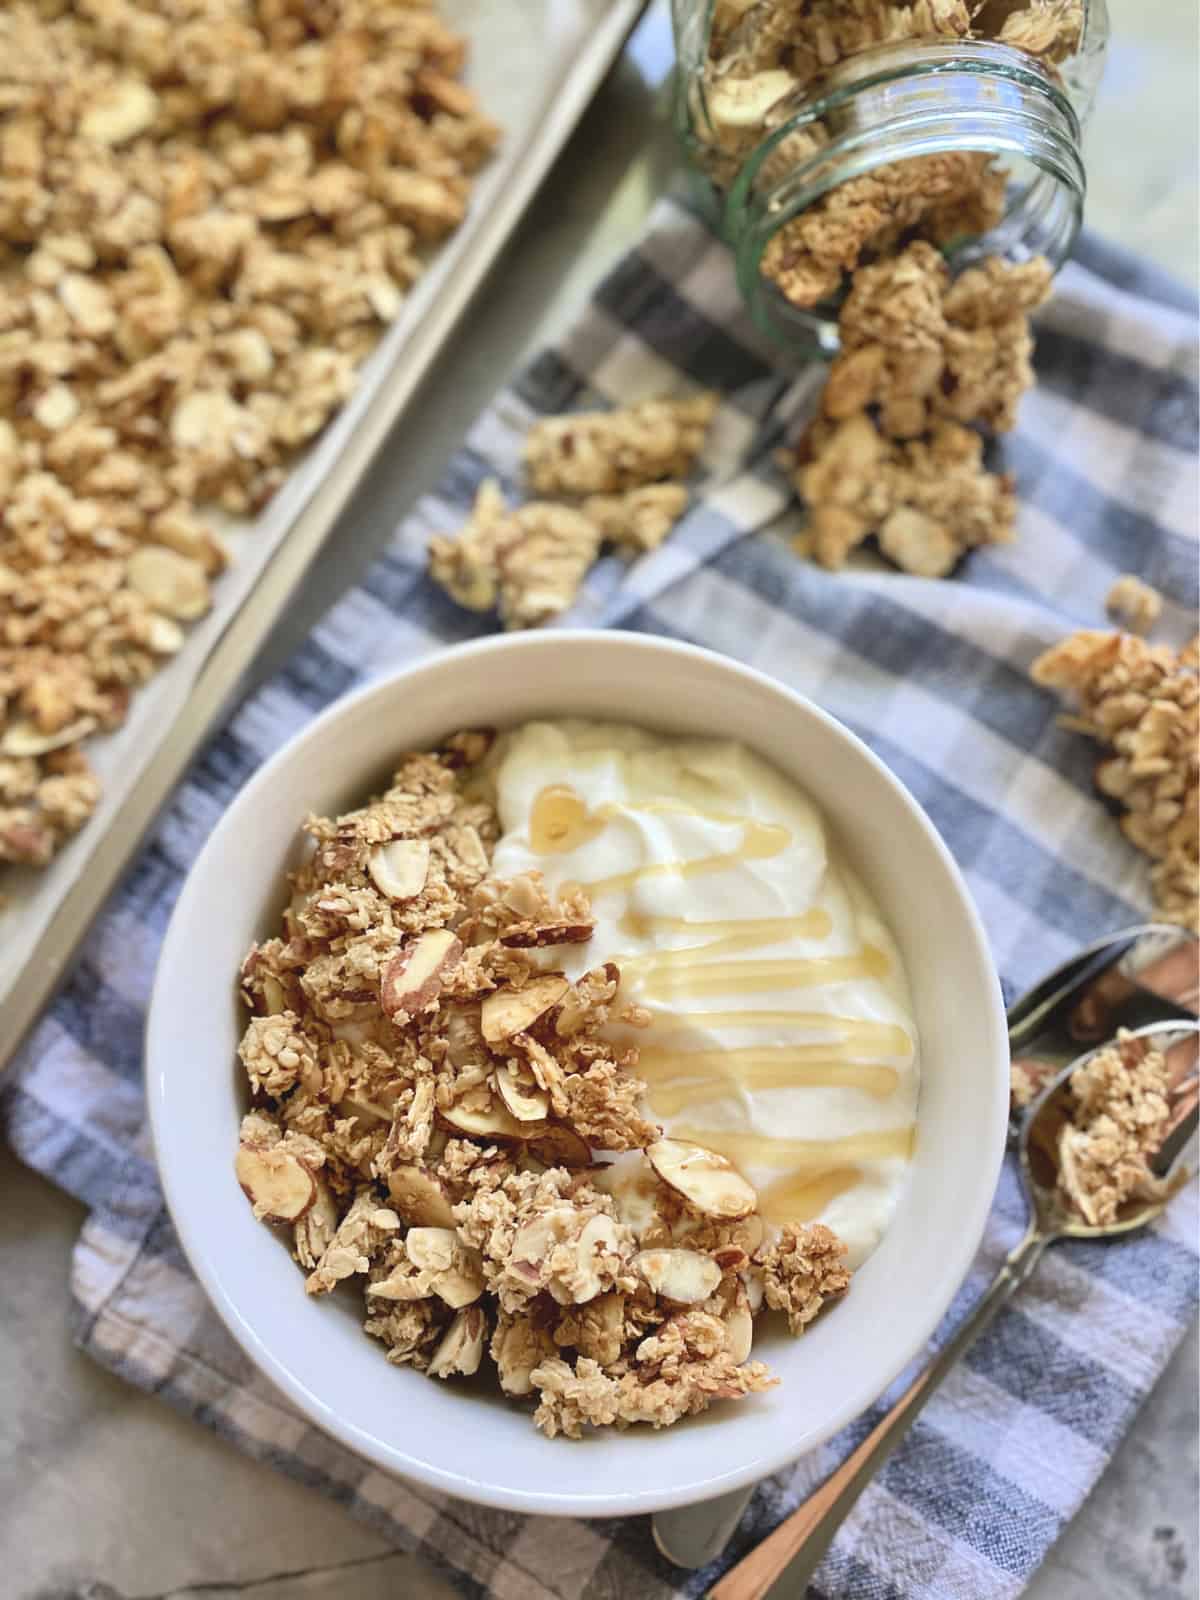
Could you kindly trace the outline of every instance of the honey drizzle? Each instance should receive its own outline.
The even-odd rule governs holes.
[[[654,1110],[669,1116],[693,1100],[718,1098],[730,1092],[799,1086],[859,1088],[879,1099],[895,1091],[900,1076],[893,1067],[856,1061],[849,1051],[839,1052],[837,1045],[803,1045],[761,1048],[749,1047],[676,1053],[661,1049],[642,1050],[637,1073],[649,1084]]]
[[[663,966],[656,958],[645,966],[645,993],[651,998],[684,995],[696,997],[733,991],[748,993],[787,987],[808,987],[816,984],[841,982],[857,977],[883,977],[890,969],[889,957],[877,947],[866,945],[857,954],[800,960],[710,961],[701,960],[711,947],[697,946],[689,950],[665,952],[673,960]]]
[[[856,1166],[834,1167],[822,1172],[791,1175],[777,1180],[760,1192],[758,1209],[764,1220],[777,1224],[809,1222],[819,1215],[836,1198],[856,1185],[864,1175]]]
[[[659,932],[707,934],[715,939],[756,933],[761,943],[773,942],[793,935],[810,938],[824,938],[832,931],[832,919],[823,908],[815,907],[797,916],[749,919],[693,920],[684,917],[643,914],[629,910],[618,924],[624,931],[639,937],[646,937]]]
[[[823,1030],[837,1033],[837,1043],[855,1043],[883,1054],[910,1060],[913,1054],[913,1042],[907,1031],[898,1025],[817,1012],[798,1012],[783,1009],[676,1012],[670,1029],[656,1029],[656,1038],[666,1042],[678,1034],[686,1037],[690,1030],[729,1027],[784,1027],[808,1030]]]
[[[568,785],[550,785],[538,794],[531,809],[529,831],[531,848],[538,854],[569,853],[594,839],[614,816],[641,813],[653,815],[680,815],[742,828],[743,836],[738,849],[683,861],[651,863],[581,885],[592,894],[630,886],[647,878],[668,875],[689,878],[727,869],[744,861],[771,858],[786,849],[792,838],[789,830],[781,825],[725,813],[709,812],[671,801],[656,801],[638,805],[610,802],[589,811],[583,799]]]
[[[916,1128],[911,1124],[901,1128],[856,1134],[836,1139],[816,1140],[781,1139],[742,1130],[708,1129],[691,1125],[682,1125],[671,1129],[671,1138],[696,1144],[725,1156],[741,1168],[755,1164],[775,1168],[789,1168],[810,1173],[852,1163],[910,1156]]]
[[[873,1047],[911,1059],[912,1042],[906,1030],[896,1025],[782,1010],[697,1012],[678,1020],[700,1026],[803,1026],[836,1030],[836,1041],[792,1046],[673,1052],[660,1048],[643,1051],[640,1066],[661,1115],[718,1097],[729,1088],[758,1089],[792,1085],[857,1087],[882,1099],[895,1090],[900,1074],[892,1067],[854,1060],[855,1047]],[[658,931],[708,935],[707,942],[622,960],[620,966],[642,968],[646,998],[756,991],[885,976],[891,968],[886,952],[868,944],[855,954],[796,960],[713,960],[796,937],[823,938],[832,931],[831,918],[821,907],[793,917],[708,921],[627,913],[621,926],[641,938]],[[914,1127],[826,1140],[777,1139],[746,1131],[714,1130],[684,1126],[672,1130],[675,1137],[700,1144],[736,1162],[793,1169],[761,1193],[760,1210],[768,1221],[807,1221],[863,1176],[853,1162],[911,1155]],[[566,854],[596,839],[614,816],[638,813],[687,816],[742,828],[739,848],[683,861],[650,863],[580,885],[591,894],[627,888],[654,876],[694,877],[783,853],[792,838],[783,825],[696,809],[670,800],[635,806],[611,801],[592,810],[570,785],[550,785],[536,796],[530,815],[529,842],[535,854]]]

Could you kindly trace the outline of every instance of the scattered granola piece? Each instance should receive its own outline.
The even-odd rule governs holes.
[[[1083,630],[1071,635],[1038,657],[1030,667],[1034,682],[1071,697],[1080,708],[1070,725],[1111,748],[1112,755],[1097,765],[1095,779],[1099,790],[1122,807],[1121,827],[1132,844],[1152,859],[1150,880],[1157,916],[1197,930],[1200,926],[1200,681],[1187,652],[1152,646],[1134,635]]]
[[[627,408],[605,412],[583,412],[541,419],[531,427],[525,443],[525,466],[530,485],[538,494],[581,495],[611,495],[687,474],[700,451],[719,402],[717,394],[706,392],[683,400],[652,399]]]
[[[654,483],[614,495],[591,495],[583,503],[583,511],[600,529],[605,540],[639,553],[651,552],[661,545],[684,514],[688,501],[688,491],[682,483]]]
[[[1149,634],[1161,614],[1163,600],[1160,593],[1135,575],[1125,573],[1115,581],[1106,598],[1106,610],[1115,622],[1122,624],[1127,631],[1140,635]]]
[[[869,414],[859,412],[837,423],[821,417],[808,428],[795,458],[793,481],[809,509],[814,554],[819,562],[833,570],[843,565],[851,551],[874,534],[883,552],[904,570],[926,578],[946,576],[969,548],[1012,540],[1016,500],[1010,477],[989,473],[983,465],[983,440],[974,431],[955,422],[938,420],[927,437],[896,442],[883,436]]]
[[[852,1274],[841,1263],[847,1247],[825,1225],[813,1224],[806,1226],[785,1225],[777,1243],[767,1245],[758,1251],[755,1260],[762,1273],[766,1302],[771,1308],[786,1311],[791,1332],[799,1335],[829,1301],[846,1294]]]

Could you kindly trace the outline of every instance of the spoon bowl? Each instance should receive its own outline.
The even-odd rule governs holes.
[[[1027,1110],[1018,1139],[1019,1172],[1031,1217],[1030,1232],[1047,1242],[1062,1237],[1096,1239],[1129,1233],[1148,1224],[1163,1211],[1173,1194],[1196,1174],[1185,1160],[1197,1127],[1197,1062],[1200,1057],[1200,1022],[1168,1021],[1128,1031],[1131,1038],[1146,1041],[1165,1056],[1169,1069],[1168,1091],[1170,1115],[1162,1145],[1148,1164],[1154,1176],[1163,1182],[1154,1195],[1134,1196],[1120,1207],[1114,1221],[1092,1224],[1068,1204],[1060,1184],[1059,1133],[1070,1121],[1070,1084],[1075,1072],[1116,1041],[1111,1040],[1084,1053],[1051,1078]]]

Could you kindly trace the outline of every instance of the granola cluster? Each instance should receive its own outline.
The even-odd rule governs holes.
[[[540,498],[510,509],[498,484],[489,478],[480,486],[469,520],[454,538],[432,537],[428,551],[430,576],[460,605],[479,612],[496,609],[509,630],[537,626],[562,613],[573,602],[586,575],[606,544],[630,556],[651,552],[665,540],[687,508],[688,491],[682,482],[701,450],[719,400],[711,392],[680,400],[656,399],[618,410],[543,418],[530,429],[525,446],[525,473],[530,490]]]
[[[1200,928],[1200,683],[1195,640],[1182,651],[1151,645],[1136,635],[1085,630],[1074,633],[1038,657],[1030,669],[1035,682],[1070,697],[1079,710],[1063,722],[1108,746],[1112,753],[1096,765],[1095,785],[1121,808],[1121,827],[1130,841],[1153,861],[1150,877],[1157,915],[1195,930]]]
[[[1163,1184],[1151,1171],[1147,1162],[1160,1148],[1170,1120],[1168,1066],[1163,1054],[1126,1030],[1121,1030],[1115,1043],[1096,1053],[1070,1076],[1071,1115],[1058,1136],[1059,1187],[1067,1203],[1093,1227],[1115,1222],[1121,1207],[1131,1198],[1155,1199],[1163,1193]]]
[[[799,111],[808,99],[838,82],[838,68],[863,52],[903,41],[993,39],[1038,59],[1052,69],[1078,49],[1084,18],[1083,0],[803,0],[798,4],[769,0],[717,0],[703,91],[702,135],[709,172],[720,186],[727,187],[750,150]],[[884,165],[828,191],[775,233],[763,257],[762,270],[793,305],[807,309],[831,297],[860,265],[894,252],[901,242],[918,237],[939,246],[990,230],[1004,214],[1005,180],[984,155],[964,151],[939,153]],[[830,136],[823,122],[813,121],[789,135],[768,156],[755,181],[768,186],[823,148]]]
[[[1044,259],[1014,266],[994,258],[952,280],[942,256],[928,243],[914,242],[899,256],[859,270],[840,314],[841,347],[822,396],[820,412],[785,465],[810,512],[805,546],[825,567],[838,568],[854,548],[873,535],[884,554],[903,570],[924,577],[945,577],[969,548],[1012,539],[1015,503],[1012,480],[985,468],[983,428],[1003,432],[1014,426],[1018,400],[1033,381],[1028,313],[1049,294],[1052,273]]]
[[[280,935],[252,947],[241,970],[241,991],[252,1014],[239,1049],[253,1101],[241,1127],[235,1171],[258,1219],[287,1228],[310,1295],[324,1295],[349,1278],[361,1280],[367,1333],[385,1344],[388,1359],[443,1378],[476,1373],[489,1354],[505,1395],[535,1401],[534,1422],[549,1435],[579,1436],[585,1426],[664,1425],[776,1382],[751,1355],[754,1315],[764,1303],[784,1310],[795,1333],[849,1286],[842,1242],[824,1226],[790,1227],[768,1241],[753,1189],[722,1156],[666,1137],[643,1113],[637,1048],[615,1044],[605,1029],[610,1018],[637,1027],[645,1017],[621,1004],[619,968],[604,962],[573,982],[551,965],[553,949],[590,940],[594,921],[582,890],[551,900],[538,873],[502,881],[489,872],[498,826],[483,762],[490,737],[468,731],[434,752],[406,756],[385,793],[357,812],[305,822],[312,853],[294,876]]]
[[[991,257],[953,282],[940,252],[962,240],[986,235],[1005,215],[1007,175],[980,152],[948,151],[881,165],[826,192],[771,234],[760,269],[790,305],[807,310],[845,294],[839,317],[840,347],[817,418],[786,463],[811,518],[796,549],[835,569],[868,537],[902,570],[924,577],[945,577],[969,548],[1011,540],[1016,506],[1011,481],[984,466],[984,435],[1012,429],[1020,396],[1033,383],[1029,315],[1048,295],[1052,271],[1042,258],[1016,265]],[[754,176],[755,187],[766,190],[819,154],[831,135],[820,120],[783,128],[815,96],[840,84],[839,68],[868,50],[905,41],[992,39],[1036,57],[1052,71],[1078,48],[1085,14],[1081,0],[812,0],[784,5],[778,0],[717,0],[697,120],[706,165],[717,186],[727,189],[750,153],[775,134]]]
[[[78,747],[83,738],[121,723],[132,691],[183,644],[182,624],[203,615],[228,555],[201,508],[251,516],[275,493],[294,454],[317,434],[352,390],[357,368],[400,307],[435,245],[462,221],[472,177],[498,136],[459,79],[466,47],[423,0],[342,0],[323,6],[268,0],[78,0],[77,5],[12,3],[0,12],[0,504],[0,861],[44,864],[97,804],[98,785]]]

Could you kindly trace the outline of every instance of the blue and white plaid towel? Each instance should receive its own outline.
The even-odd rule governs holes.
[[[338,694],[373,675],[493,625],[454,607],[423,575],[423,547],[431,530],[457,527],[482,476],[495,471],[515,491],[520,437],[533,414],[624,401],[700,384],[725,396],[696,507],[665,547],[630,570],[614,557],[598,567],[570,618],[691,639],[747,661],[809,695],[856,730],[916,793],[967,874],[1007,986],[1019,989],[1087,940],[1136,919],[1146,908],[1144,869],[1092,792],[1092,749],[1055,725],[1056,706],[1026,678],[1032,656],[1073,627],[1102,625],[1104,594],[1118,573],[1134,569],[1168,595],[1164,632],[1181,640],[1193,626],[1197,481],[1196,313],[1188,297],[1146,267],[1087,242],[1040,320],[1038,389],[1025,400],[1020,430],[1002,446],[1023,494],[1018,543],[975,554],[954,581],[928,582],[876,568],[831,575],[798,559],[777,534],[741,538],[776,521],[786,499],[762,422],[781,385],[741,311],[726,251],[677,203],[663,201],[639,247],[618,264],[561,346],[544,354],[478,423],[438,489],[403,526],[364,584],[340,602],[286,669],[251,698],[205,752],[87,942],[72,980],[24,1049],[5,1099],[9,1135],[22,1157],[92,1208],[73,1258],[78,1342],[101,1362],[343,1503],[398,1545],[442,1562],[467,1594],[526,1600],[699,1595],[719,1570],[684,1576],[655,1555],[646,1519],[566,1524],[485,1510],[383,1476],[306,1424],[256,1373],[225,1333],[186,1266],[164,1209],[147,1139],[141,1081],[142,1025],[159,941],[185,873],[218,816],[261,761]],[[1114,1246],[1060,1245],[937,1397],[844,1528],[818,1579],[829,1600],[998,1600],[1018,1593],[1100,1472],[1193,1314],[1197,1295],[1193,1196],[1183,1194],[1154,1231]],[[875,1423],[879,1406],[812,1457],[763,1485],[721,1568],[759,1541]],[[1006,1173],[977,1266],[947,1325],[971,1302],[1023,1226],[1012,1172]],[[795,412],[820,378],[808,372],[782,406]]]

